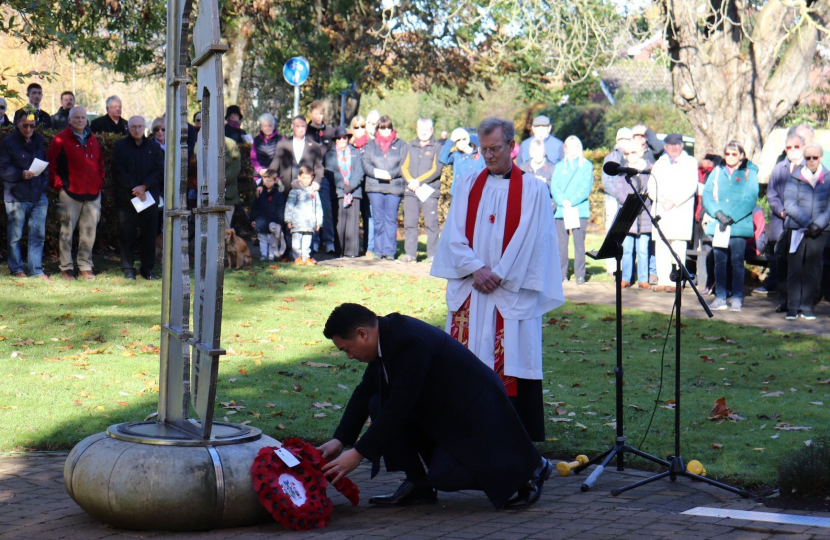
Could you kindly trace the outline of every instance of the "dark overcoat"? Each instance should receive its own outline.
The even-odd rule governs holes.
[[[404,470],[395,466],[395,456],[406,454],[407,448],[400,448],[401,441],[413,439],[408,431],[417,430],[448,454],[471,474],[496,508],[501,508],[520,486],[527,482],[541,462],[541,458],[514,410],[499,377],[464,346],[442,330],[416,319],[394,313],[378,319],[381,356],[367,366],[362,380],[353,393],[334,436],[345,445],[352,445],[365,457],[374,462],[383,456],[388,470]],[[369,415],[370,400],[379,394],[381,405],[361,439],[357,438]]]

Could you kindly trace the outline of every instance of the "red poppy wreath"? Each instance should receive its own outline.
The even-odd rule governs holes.
[[[283,445],[300,463],[290,468],[276,453],[277,447],[265,447],[261,448],[251,468],[254,489],[258,493],[260,502],[271,515],[287,529],[306,530],[325,527],[330,519],[333,506],[326,492],[328,482],[322,472],[322,468],[327,462],[314,446],[298,438],[294,438],[284,441]],[[333,486],[355,506],[359,503],[359,489],[349,478],[343,478]]]

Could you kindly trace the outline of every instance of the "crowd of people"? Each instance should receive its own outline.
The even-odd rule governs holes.
[[[286,259],[313,267],[317,251],[344,257],[369,256],[379,260],[394,260],[397,254],[398,214],[403,202],[404,247],[398,263],[417,263],[419,227],[422,218],[427,235],[425,263],[432,263],[438,245],[441,175],[444,165],[453,167],[451,198],[461,177],[486,168],[475,132],[460,127],[436,139],[432,119],[418,119],[414,141],[400,140],[390,117],[373,110],[365,117],[355,116],[347,127],[326,125],[324,103],[315,100],[309,108],[309,119],[297,115],[287,136],[279,134],[274,116],[264,112],[258,119],[258,133],[253,138],[241,127],[242,113],[237,105],[227,107],[225,131],[226,203],[234,209],[239,203],[238,178],[242,164],[239,144],[248,142],[257,195],[244,213],[256,233],[262,260]],[[767,193],[771,213],[768,225],[758,204],[758,170],[737,140],[726,145],[721,155],[708,154],[700,163],[686,152],[682,135],[673,132],[661,140],[651,128],[641,124],[617,130],[615,147],[604,161],[650,172],[629,177],[602,175],[606,225],[612,222],[621,204],[635,189],[646,196],[646,207],[657,217],[671,248],[684,259],[690,241],[699,246],[698,275],[705,292],[714,294],[711,309],[741,311],[744,293],[745,256],[766,258],[770,273],[759,293],[776,292],[786,318],[814,320],[813,305],[818,301],[829,218],[825,157],[809,125],[790,129],[783,157],[773,171]],[[161,224],[159,204],[163,180],[165,140],[165,119],[155,118],[148,133],[143,117],[122,118],[122,101],[114,95],[106,100],[106,114],[90,122],[70,91],[61,95],[61,109],[52,116],[41,110],[42,88],[34,82],[27,89],[28,104],[8,119],[5,100],[0,99],[0,126],[11,123],[16,129],[0,146],[0,165],[8,222],[8,264],[12,276],[48,278],[42,267],[48,187],[58,192],[60,224],[60,274],[63,279],[94,279],[92,257],[106,166],[95,133],[124,134],[124,138],[115,144],[111,166],[121,238],[121,267],[127,279],[135,279],[134,257],[137,239],[140,255],[139,273],[146,279],[154,279],[155,247]],[[594,183],[594,165],[583,156],[582,142],[573,134],[562,141],[551,134],[551,120],[542,114],[533,119],[532,134],[510,152],[517,169],[544,182],[549,193],[563,282],[569,280],[568,243],[574,239],[573,277],[577,286],[586,282],[585,237],[591,215],[589,199]],[[622,286],[673,292],[676,287],[670,276],[673,258],[667,244],[657,240],[645,211],[636,219],[623,243]],[[196,140],[202,117],[197,112],[189,129],[188,201],[196,206]],[[48,148],[37,128],[50,128],[59,131]],[[25,266],[19,246],[27,225],[29,241]],[[72,244],[76,228],[79,236],[77,255],[73,261]],[[34,160],[48,162],[48,167],[38,173]],[[233,209],[225,217],[230,228],[234,213]],[[615,260],[608,261],[608,272],[614,272]]]

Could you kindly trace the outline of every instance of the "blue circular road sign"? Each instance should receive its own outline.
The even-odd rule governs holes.
[[[284,67],[283,72],[285,80],[292,86],[298,86],[304,84],[308,78],[310,70],[310,65],[307,59],[303,57],[293,57],[287,61]]]

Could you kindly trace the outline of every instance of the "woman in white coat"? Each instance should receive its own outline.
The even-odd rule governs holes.
[[[652,173],[648,183],[648,197],[654,201],[652,210],[655,216],[660,216],[659,226],[682,262],[685,264],[687,244],[692,238],[694,219],[694,199],[698,183],[698,167],[696,159],[685,152],[681,134],[674,133],[666,136],[664,140],[664,153],[653,166]],[[655,243],[655,255],[658,280],[656,291],[674,292],[676,288],[670,277],[672,265],[675,261],[666,245],[654,230],[651,235]]]

